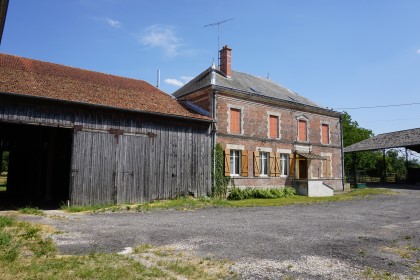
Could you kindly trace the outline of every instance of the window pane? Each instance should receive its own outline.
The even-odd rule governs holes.
[[[289,155],[287,154],[281,154],[281,175],[286,176],[288,175],[289,161]]]
[[[260,165],[261,175],[268,175],[268,153],[264,152],[261,152],[260,155]]]
[[[238,150],[231,150],[230,159],[230,165],[231,169],[230,174],[233,175],[239,175],[240,173],[240,151]]]

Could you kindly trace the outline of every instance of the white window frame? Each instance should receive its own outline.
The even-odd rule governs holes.
[[[231,149],[230,152],[230,176],[234,177],[237,176],[241,176],[241,153],[242,155],[241,150]],[[237,166],[236,163],[235,158],[237,158]],[[238,172],[236,174],[236,166],[238,170],[237,170]]]
[[[270,156],[269,152],[263,152],[265,151],[259,153],[260,157],[259,159],[260,161],[260,176],[263,177],[268,177],[270,173],[269,174],[270,169],[269,166]]]
[[[288,153],[280,153],[280,176],[283,177],[287,177],[289,176],[290,162],[290,154]],[[283,172],[284,171],[286,172]]]

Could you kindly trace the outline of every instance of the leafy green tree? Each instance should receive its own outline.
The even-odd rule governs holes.
[[[374,136],[373,132],[371,130],[360,127],[357,121],[353,121],[348,113],[345,111],[342,117],[343,137],[343,146],[346,147],[366,139],[370,138]],[[377,159],[376,161],[378,152],[365,151],[367,152],[349,153],[344,154],[344,168],[351,171],[358,170],[371,170],[376,168]]]

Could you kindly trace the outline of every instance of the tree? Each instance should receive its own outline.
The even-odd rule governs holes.
[[[366,139],[370,138],[374,136],[373,132],[371,130],[360,127],[357,121],[353,121],[348,113],[345,111],[342,117],[343,137],[343,146],[346,147]],[[378,152],[374,152],[366,151],[367,152],[350,153],[352,154],[346,153],[344,156],[344,168],[351,171],[358,170],[371,170],[376,168],[376,160]],[[354,167],[353,162],[355,165]]]

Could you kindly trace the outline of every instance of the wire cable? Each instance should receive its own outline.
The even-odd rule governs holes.
[[[415,102],[413,103],[406,103],[398,104],[384,105],[368,106],[352,107],[340,108],[336,108],[336,110],[349,110],[366,109],[383,108],[394,107],[409,106],[416,105],[420,105],[420,102]]]

